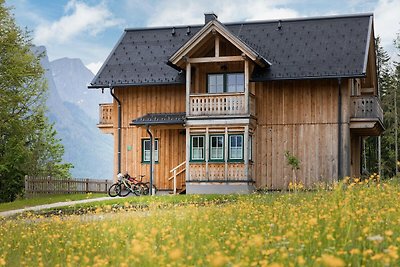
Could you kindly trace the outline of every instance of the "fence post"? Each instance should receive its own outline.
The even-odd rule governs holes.
[[[28,175],[25,175],[25,194],[29,193],[28,192],[28,187],[29,189],[28,184]]]
[[[86,184],[85,182],[86,187],[85,185],[86,189],[86,193],[89,193],[89,179],[86,179]]]

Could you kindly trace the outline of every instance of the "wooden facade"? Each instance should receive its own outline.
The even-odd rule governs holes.
[[[208,24],[170,57],[170,62],[183,70],[186,77],[186,85],[175,85],[122,86],[114,88],[115,95],[122,103],[121,171],[127,171],[134,176],[145,175],[145,180],[149,179],[149,163],[143,163],[142,142],[150,137],[144,127],[132,125],[133,120],[155,112],[160,114],[186,112],[185,123],[165,125],[148,124],[158,142],[159,158],[155,165],[155,183],[159,189],[171,190],[189,185],[217,186],[232,184],[244,184],[273,190],[286,189],[290,182],[297,181],[309,188],[321,182],[333,182],[344,176],[360,176],[363,137],[380,135],[383,130],[383,115],[377,95],[374,45],[370,43],[368,51],[365,78],[345,77],[310,79],[286,79],[254,82],[250,76],[256,68],[264,68],[271,63],[261,58],[217,22]],[[211,93],[207,91],[207,74],[243,73],[244,79],[243,91]],[[117,102],[100,106],[100,119],[99,128],[105,133],[111,133],[117,136]],[[243,157],[238,161],[230,161],[227,143],[231,135],[242,135]],[[223,158],[219,161],[211,161],[210,156],[210,137],[218,135],[224,139]],[[202,161],[192,160],[191,136],[201,136],[205,142]],[[300,169],[294,172],[287,162],[285,153],[289,153],[300,160]],[[115,138],[115,173],[117,169],[117,138]],[[174,173],[178,181],[174,189]]]
[[[176,112],[181,112],[185,110],[185,92],[184,86],[169,86],[163,86],[147,87],[149,86],[120,88],[114,92],[121,102],[122,111],[122,115],[121,172],[127,171],[133,176],[145,175],[143,180],[148,181],[150,176],[149,163],[142,163],[142,140],[149,138],[145,128],[130,125],[133,119],[149,113]],[[184,128],[179,127],[173,128],[155,128],[153,131],[154,137],[159,141],[159,159],[155,166],[155,183],[159,189],[171,189],[173,181],[167,179],[171,176],[170,170],[185,160],[185,133]],[[113,107],[113,123],[112,127],[113,135],[117,136],[118,127],[117,126],[117,104],[114,100]],[[114,148],[114,173],[117,174],[117,153],[118,141],[115,137]]]

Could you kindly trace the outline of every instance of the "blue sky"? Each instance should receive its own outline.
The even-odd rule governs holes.
[[[98,70],[122,34],[124,28],[174,25],[203,24],[203,13],[211,11],[215,12],[221,22],[228,22],[250,20],[262,20],[358,13],[373,12],[375,17],[375,36],[381,36],[385,48],[393,57],[396,53],[393,44],[393,40],[400,31],[400,0],[338,0],[334,1],[312,0],[207,0],[201,1],[175,0],[36,0],[6,0],[6,6],[12,6],[19,27],[26,27],[32,32],[33,42],[37,45],[46,45],[48,52],[50,61],[62,57],[79,58],[94,72]]]

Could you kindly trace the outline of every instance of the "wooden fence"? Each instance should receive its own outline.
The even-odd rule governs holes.
[[[25,195],[46,194],[66,194],[89,193],[107,193],[109,187],[113,184],[113,180],[87,179],[76,178],[68,179],[64,179],[48,177],[33,177],[25,176]]]

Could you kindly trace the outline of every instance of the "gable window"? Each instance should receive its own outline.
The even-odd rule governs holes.
[[[207,79],[207,92],[210,93],[239,92],[244,92],[244,74],[242,73],[225,73],[223,74],[208,74]]]
[[[150,139],[142,139],[142,162],[145,163],[150,163],[150,152],[151,154],[150,147]],[[154,161],[157,162],[158,162],[158,139],[155,139],[154,142]]]
[[[224,136],[222,135],[213,135],[211,136],[210,137],[210,161],[223,161],[224,159]]]
[[[243,135],[239,134],[234,134],[236,135],[229,135],[229,160],[235,161],[239,161],[243,160],[243,156],[244,152],[243,147]]]
[[[191,136],[191,161],[204,161],[205,157],[204,148],[204,136]]]

